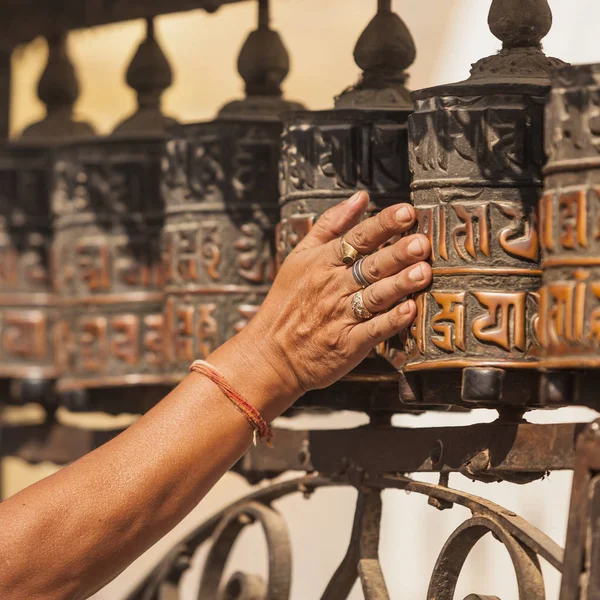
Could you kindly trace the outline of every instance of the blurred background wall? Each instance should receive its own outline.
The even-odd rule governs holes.
[[[157,34],[175,72],[175,83],[165,96],[165,111],[182,121],[209,120],[226,100],[242,95],[242,85],[235,68],[238,50],[255,21],[255,4],[248,2],[222,8],[212,16],[202,11],[163,17],[157,20]],[[281,32],[292,58],[292,69],[285,86],[287,97],[300,100],[313,110],[331,107],[333,97],[358,78],[359,71],[352,59],[353,44],[374,12],[377,0],[272,0],[273,26]],[[413,89],[465,78],[472,62],[499,49],[499,43],[489,32],[485,23],[490,0],[394,0],[394,9],[405,19],[415,38],[419,53],[409,81]],[[392,598],[424,599],[430,572],[445,539],[469,514],[459,507],[442,513],[427,505],[425,498],[389,491],[384,495],[381,559]],[[294,546],[294,577],[293,600],[318,599],[345,552],[351,528],[355,493],[347,489],[318,491],[309,502],[297,495],[277,504],[287,517]],[[71,33],[69,40],[70,52],[78,71],[82,92],[76,108],[78,115],[94,124],[104,134],[135,108],[134,93],[124,84],[124,71],[144,33],[142,21]],[[457,476],[451,479],[451,485],[488,498],[510,508],[564,544],[570,482],[570,474],[556,473],[525,488],[510,484],[478,485]],[[600,10],[597,0],[551,0],[555,25],[545,44],[546,52],[570,62],[600,62],[596,31]],[[246,493],[248,486],[235,475],[228,475],[179,527],[104,590],[95,595],[96,600],[119,600],[177,539],[215,511]],[[485,538],[470,556],[456,597],[460,599],[472,592],[516,599],[517,593],[510,562],[498,542]],[[15,52],[11,132],[15,133],[44,114],[34,91],[46,61],[47,47],[41,38]],[[234,553],[235,569],[266,571],[265,545],[258,531],[250,530],[242,537]],[[53,465],[28,466],[15,459],[5,460],[2,484],[9,495],[54,471]],[[496,414],[490,411],[478,411],[468,416],[436,415],[397,418],[396,425],[417,427],[493,420]],[[594,414],[581,408],[532,414],[531,421],[591,420]],[[344,414],[309,421],[314,427],[344,427],[365,422],[361,416]],[[558,576],[548,567],[548,600],[558,598]],[[186,577],[188,599],[194,598],[194,585],[199,577],[197,568]],[[285,426],[302,427],[310,424],[304,419]],[[351,599],[362,599],[362,593],[355,587]]]

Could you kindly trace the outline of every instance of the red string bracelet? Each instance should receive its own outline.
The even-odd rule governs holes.
[[[254,431],[254,445],[257,446],[257,439],[262,442],[266,442],[270,446],[272,446],[273,433],[270,427],[257,410],[236,391],[229,383],[216,367],[205,361],[201,360],[196,360],[190,367],[190,372],[195,372],[207,377],[217,385],[224,394],[245,417],[252,427]]]

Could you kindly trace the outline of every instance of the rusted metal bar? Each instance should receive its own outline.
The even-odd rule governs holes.
[[[358,467],[369,473],[414,472],[460,472],[469,478],[488,481],[508,480],[522,483],[540,477],[548,471],[573,469],[576,439],[586,424],[527,424],[510,425],[493,423],[465,427],[408,429],[389,427],[370,427],[342,430],[299,431],[275,429],[275,448],[253,447],[233,469],[252,483],[275,477],[287,471],[315,471],[331,474],[343,474],[351,468]],[[79,429],[53,422],[40,425],[6,425],[0,444],[0,455],[20,457],[31,462],[50,460],[59,464],[66,464],[78,459],[120,433],[120,429],[96,431]]]
[[[565,554],[565,566],[561,585],[560,600],[594,600],[600,597],[600,529],[598,525],[600,521],[600,420],[597,420],[588,427],[578,440],[575,464],[575,470],[571,498]]]
[[[460,472],[469,478],[486,481],[507,480],[522,483],[541,477],[548,471],[572,469],[574,464],[574,450],[577,437],[586,425],[580,424],[512,424],[493,423],[461,427],[408,429],[389,427],[368,427],[346,430],[296,431],[275,430],[275,449],[253,448],[234,469],[253,482],[282,473],[285,469],[315,471],[323,473],[342,473],[354,466],[371,473],[398,472]]]
[[[92,27],[136,19],[146,19],[165,14],[202,9],[212,13],[222,5],[243,1],[241,0],[135,0],[131,2],[116,2],[112,0],[52,0],[44,3],[37,0],[8,0],[0,9],[0,38],[14,44],[27,43],[36,37],[61,30],[65,31]]]

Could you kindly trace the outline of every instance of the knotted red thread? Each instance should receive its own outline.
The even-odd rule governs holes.
[[[273,433],[270,427],[257,410],[236,391],[229,383],[216,367],[205,361],[201,360],[196,360],[190,367],[190,371],[198,373],[207,377],[217,385],[224,394],[244,416],[250,424],[254,430],[254,445],[256,445],[258,440],[272,446]]]

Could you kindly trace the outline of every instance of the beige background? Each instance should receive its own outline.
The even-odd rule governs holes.
[[[157,24],[159,38],[175,72],[175,84],[165,95],[165,111],[183,121],[210,119],[226,100],[241,95],[243,87],[234,69],[239,47],[255,21],[255,7],[251,2],[225,7],[212,16],[200,11],[160,18]],[[292,57],[292,71],[285,85],[288,98],[300,100],[313,109],[330,108],[333,96],[355,81],[359,73],[352,59],[353,44],[373,13],[376,0],[273,0],[273,24],[282,34]],[[490,0],[394,0],[394,8],[403,16],[415,36],[419,56],[410,74],[413,89],[467,77],[469,64],[499,48],[485,25]],[[444,540],[468,514],[459,508],[441,513],[427,506],[425,499],[391,491],[384,494],[385,517],[382,529],[381,559],[392,597],[425,598],[428,576]],[[124,84],[124,71],[143,34],[143,22],[134,22],[71,34],[68,42],[81,81],[81,96],[76,107],[78,116],[91,121],[102,134],[135,109],[135,96]],[[318,599],[346,548],[352,520],[354,493],[348,490],[328,490],[317,493],[310,502],[296,496],[279,503],[288,520],[294,545],[294,600]],[[514,510],[563,543],[570,482],[570,475],[558,473],[529,486],[473,484],[455,475],[452,485],[481,494]],[[552,0],[556,24],[545,46],[550,53],[573,62],[600,61],[595,25],[600,12],[595,0]],[[234,475],[228,475],[180,527],[95,598],[104,600],[120,598],[172,543],[206,516],[245,493],[247,486]],[[457,598],[473,592],[515,599],[516,591],[510,563],[495,541],[481,541],[468,561]],[[43,116],[44,108],[35,96],[35,87],[45,63],[47,51],[44,40],[38,40],[15,53],[12,125],[13,134]],[[3,485],[9,494],[54,471],[51,465],[31,467],[13,459],[5,461]],[[265,571],[264,542],[255,530],[242,537],[234,556],[235,567]],[[429,415],[422,417],[398,417],[397,424],[415,426],[492,420],[496,413],[480,411],[466,417]],[[532,420],[592,419],[592,411],[570,410],[532,415]],[[311,426],[345,426],[362,421],[360,416],[339,415],[324,421],[311,420]],[[548,568],[549,600],[557,597],[558,576]],[[186,599],[192,600],[198,569],[186,577]],[[363,597],[355,588],[352,599]],[[305,426],[302,420],[289,426]]]

